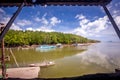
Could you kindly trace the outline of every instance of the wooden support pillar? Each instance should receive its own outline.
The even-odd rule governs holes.
[[[1,59],[2,71],[2,75],[3,79],[6,79],[6,69],[5,60],[5,56],[4,43],[4,39],[3,39],[5,35],[14,21],[22,9],[24,5],[24,3],[22,3],[18,9],[13,15],[12,17],[4,28],[2,26],[1,29],[0,37],[1,45],[1,53],[2,53],[1,57],[2,55]]]
[[[24,5],[24,1],[13,15],[11,19],[9,21],[2,32],[1,31],[0,38],[0,42],[2,40],[5,35],[8,31],[14,21],[22,9]]]
[[[5,59],[5,55],[4,42],[4,37],[1,41],[1,62],[2,74],[3,79],[6,79],[6,72]],[[2,26],[0,30],[2,32],[4,28],[4,26]]]
[[[103,5],[103,7],[107,15],[113,26],[119,38],[120,38],[120,31],[114,20],[109,11],[105,5]]]

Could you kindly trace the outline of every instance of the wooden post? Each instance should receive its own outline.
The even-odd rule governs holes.
[[[2,74],[3,79],[6,79],[6,72],[5,59],[5,54],[4,43],[4,39],[2,39],[1,42],[1,54],[2,52],[1,58],[1,62]],[[4,28],[3,25],[1,28],[1,33]]]
[[[19,63],[18,65],[16,58],[11,49],[10,47],[10,53],[12,56],[14,60],[17,67],[19,67]]]

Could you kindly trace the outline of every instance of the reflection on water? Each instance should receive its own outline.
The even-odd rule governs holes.
[[[112,71],[116,68],[119,68],[120,66],[119,58],[120,56],[120,48],[119,50],[120,44],[118,43],[97,43],[99,44],[95,44],[88,47],[90,48],[86,51],[82,53],[84,54],[77,54],[76,57],[77,55],[80,59],[81,63],[88,64],[94,64],[99,65],[99,66],[107,69],[111,71]]]
[[[13,48],[12,50],[13,52],[16,57],[17,61],[18,62],[20,66],[25,66],[31,63],[40,63],[46,61],[52,61],[63,58],[74,55],[80,52],[85,51],[75,47],[66,47],[64,48],[56,48],[55,50],[51,50],[46,52],[47,51],[43,52],[39,51],[36,51],[35,47],[34,49],[19,49]],[[16,67],[16,65],[15,64],[12,56],[9,57],[11,57],[11,61],[9,62],[7,63],[9,63],[9,67]],[[10,53],[9,49],[7,49],[6,52],[9,56],[10,54],[8,53]]]
[[[91,48],[87,51],[86,52],[82,52],[84,53],[82,54],[75,55],[80,58],[80,62],[87,65],[93,64],[98,66],[101,67],[111,70],[111,66],[113,65],[110,64],[111,60],[110,60],[108,55],[104,54],[101,53],[99,49],[94,48],[96,50],[93,50],[93,48]],[[94,47],[94,46],[93,45],[93,47]]]
[[[98,43],[96,44],[90,45],[88,48],[88,50],[83,52],[79,54],[79,53],[69,57],[64,57],[66,58],[56,60],[57,64],[56,66],[51,67],[42,69],[41,74],[39,77],[61,77],[78,76],[88,74],[100,73],[113,72],[115,68],[119,68],[120,66],[119,58],[120,56],[119,51],[120,53],[120,48],[119,50],[120,44],[118,43]]]
[[[20,66],[24,66],[30,63],[39,63],[45,61],[45,60],[50,61],[55,61],[55,65],[47,68],[41,68],[41,71],[39,73],[39,77],[45,77],[43,78],[54,77],[61,77],[78,76],[88,74],[99,73],[110,72],[114,72],[114,69],[120,67],[120,63],[119,59],[120,55],[120,51],[119,46],[120,48],[120,43],[95,43],[97,44],[93,44],[87,47],[87,50],[83,51],[82,49],[81,51],[81,47],[74,47],[56,48],[56,49],[51,51],[45,52],[36,51],[35,49],[30,49],[22,50],[12,49],[16,57],[18,62],[19,62]],[[9,63],[9,67],[16,67],[14,61],[12,57],[11,56],[11,61]],[[5,51],[9,54],[9,50]]]

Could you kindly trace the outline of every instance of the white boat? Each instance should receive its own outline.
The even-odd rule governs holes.
[[[63,47],[61,43],[58,43],[57,45],[56,43],[56,47],[60,48],[64,48]]]
[[[46,67],[50,66],[55,65],[55,62],[51,61],[50,62],[46,62],[33,64],[29,64],[29,67]]]

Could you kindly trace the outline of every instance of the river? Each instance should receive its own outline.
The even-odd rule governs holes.
[[[41,68],[41,70],[38,77],[43,78],[50,78],[67,77],[80,76],[88,74],[101,73],[107,73],[114,72],[115,67],[116,68],[120,68],[120,60],[119,62],[120,54],[120,43],[110,42],[112,43],[107,42],[109,43],[105,42],[107,43],[95,43],[90,45],[84,48],[86,49],[82,51],[80,46],[76,47],[69,47],[59,48],[52,50],[48,51],[44,51],[42,52],[37,50],[33,48],[34,49],[19,49],[13,48],[12,50],[14,54],[16,57],[17,61],[21,67],[26,66],[29,64],[34,63],[39,63],[45,61],[54,61],[56,65],[45,68]],[[15,63],[11,55],[11,59],[10,62],[7,62],[9,68],[10,67],[16,67]],[[6,48],[6,54],[9,54],[9,49],[7,50]]]

